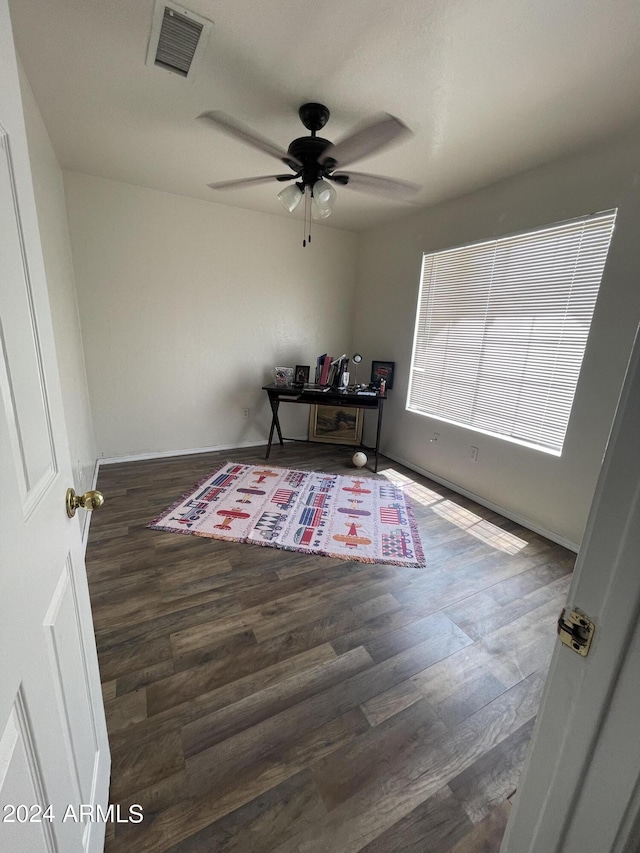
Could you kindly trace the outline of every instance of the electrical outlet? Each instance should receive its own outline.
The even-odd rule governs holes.
[[[242,411],[242,419],[248,419],[249,417],[249,408],[244,408],[240,411]]]
[[[470,449],[470,457],[471,461],[476,462],[478,461],[478,456],[479,450],[477,446],[471,446]]]

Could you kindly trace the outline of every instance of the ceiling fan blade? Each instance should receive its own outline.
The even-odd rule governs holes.
[[[268,175],[264,176],[259,176],[243,179],[237,179],[210,183],[206,185],[215,190],[222,190],[239,188],[257,185],[273,181],[287,181],[296,179],[296,175]]]
[[[420,185],[411,182],[358,172],[335,172],[328,178],[355,190],[375,194],[382,194],[402,198],[417,192],[421,189]]]
[[[221,111],[208,111],[200,114],[197,118],[208,122],[218,129],[280,160],[295,169],[301,168],[302,164],[284,149],[229,115]]]
[[[319,159],[320,164],[326,163],[330,159],[335,161],[338,166],[343,167],[355,161],[403,140],[412,134],[411,130],[396,117],[385,113],[360,125],[350,134],[341,140],[325,149]]]

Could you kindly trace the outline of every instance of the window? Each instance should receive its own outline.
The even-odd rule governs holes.
[[[582,361],[616,216],[615,210],[530,232],[424,255],[413,348],[407,409],[561,455]]]

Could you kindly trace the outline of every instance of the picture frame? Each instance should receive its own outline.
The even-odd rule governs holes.
[[[296,365],[294,375],[294,385],[303,385],[309,383],[310,371],[310,366]]]
[[[393,387],[393,383],[395,368],[395,362],[389,361],[380,361],[374,360],[372,362],[371,379],[371,385],[377,387],[379,384],[380,380],[384,378],[386,382],[386,389],[389,390]]]
[[[309,420],[309,440],[333,444],[356,446],[361,445],[364,418],[362,409],[343,406],[319,405],[311,405]]]

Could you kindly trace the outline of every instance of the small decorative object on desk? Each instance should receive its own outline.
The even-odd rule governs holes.
[[[386,384],[386,390],[392,389],[394,376],[395,362],[387,361],[372,361],[371,381],[371,385],[377,387],[378,387],[381,379],[384,379]]]
[[[294,384],[299,385],[303,385],[309,383],[310,373],[310,366],[306,366],[296,365],[295,369],[294,380]]]
[[[354,385],[357,385],[357,373],[358,365],[362,362],[363,358],[360,353],[356,353],[350,358],[354,365]]]
[[[294,367],[274,367],[275,375],[275,385],[288,386],[293,385],[294,377]]]

